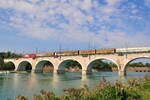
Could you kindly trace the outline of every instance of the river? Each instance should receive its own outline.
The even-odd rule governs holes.
[[[84,86],[85,84],[89,86],[91,89],[95,87],[103,77],[107,80],[112,82],[116,80],[120,80],[125,81],[127,78],[135,76],[139,76],[141,77],[145,75],[143,74],[150,74],[150,72],[131,72],[127,73],[127,76],[122,78],[119,77],[117,72],[95,72],[89,75],[82,75],[81,73],[77,72],[67,72],[64,74],[59,74],[47,73],[16,73],[0,74],[0,100],[5,100],[7,96],[8,97],[12,99],[16,96],[20,94],[31,97],[28,99],[31,100],[33,94],[41,93],[40,92],[40,90],[43,89],[48,91],[52,91],[58,95],[62,94],[63,92],[62,90],[65,88],[79,88]]]

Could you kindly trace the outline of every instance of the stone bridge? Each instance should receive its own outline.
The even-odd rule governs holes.
[[[95,61],[98,60],[109,60],[113,62],[118,68],[118,74],[121,75],[125,75],[126,71],[126,68],[127,64],[136,59],[145,58],[150,58],[150,52],[146,52],[148,53],[130,53],[122,55],[116,54],[118,53],[110,54],[103,54],[89,55],[85,56],[81,55],[71,56],[67,56],[51,57],[44,57],[28,58],[8,59],[4,59],[4,62],[9,63],[7,62],[11,62],[15,65],[15,69],[16,71],[22,66],[26,66],[24,65],[28,63],[31,64],[32,68],[32,72],[38,71],[43,69],[42,68],[42,67],[47,61],[51,63],[54,67],[54,73],[65,70],[64,69],[64,67],[62,66],[66,61],[70,60],[77,61],[82,67],[82,74],[87,74],[85,73],[91,72],[92,68],[91,64]]]

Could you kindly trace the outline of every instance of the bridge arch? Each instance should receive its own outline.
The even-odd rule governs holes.
[[[8,70],[15,70],[16,67],[14,62],[10,61],[6,63],[5,64],[5,69]]]
[[[78,60],[74,59],[66,59],[61,62],[60,63],[58,66],[58,67],[57,71],[60,72],[58,71],[63,71],[64,73],[66,66],[71,67],[78,67],[79,69],[77,70],[82,69],[82,65]]]
[[[95,58],[97,59],[93,59],[88,63],[87,68],[87,72],[92,72],[93,65],[95,61],[108,60],[109,61],[117,67],[116,71],[120,70],[119,69],[119,66],[117,62],[112,59],[108,58]]]
[[[31,71],[32,69],[32,64],[28,61],[24,61],[20,62],[18,66],[17,71]]]
[[[52,62],[48,60],[40,60],[42,61],[38,61],[35,67],[35,72],[48,72],[52,72],[54,70],[54,66]],[[48,67],[47,68],[49,67],[49,69],[45,69],[45,71],[44,70],[44,68]],[[50,69],[50,67],[51,67],[51,68]]]
[[[133,61],[139,59],[150,59],[150,57],[137,57],[135,58],[134,58],[130,60],[129,60],[125,63],[123,67],[123,71],[126,71],[127,65]]]

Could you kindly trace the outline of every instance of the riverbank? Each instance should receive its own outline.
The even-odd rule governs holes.
[[[143,78],[130,79],[125,83],[119,82],[121,81],[116,81],[113,83],[108,82],[103,78],[97,86],[92,90],[89,89],[88,86],[85,85],[83,88],[76,89],[74,88],[70,88],[64,89],[64,94],[59,96],[57,96],[52,92],[50,92],[43,90],[40,91],[40,94],[35,94],[32,96],[33,100],[150,100],[150,75],[145,75],[145,77]],[[26,97],[21,95],[14,97],[14,100],[29,100],[28,97]],[[10,100],[8,97],[7,100]]]

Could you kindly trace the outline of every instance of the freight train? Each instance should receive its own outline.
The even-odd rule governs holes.
[[[112,54],[117,53],[115,54],[122,55],[128,53],[133,53],[150,52],[150,47],[140,47],[135,48],[125,48],[111,49],[102,49],[88,50],[84,50],[70,51],[55,52],[40,53],[38,54],[26,54],[21,57],[28,58],[43,57],[51,56],[56,57],[63,56],[67,56],[82,55],[86,55],[101,54]]]

